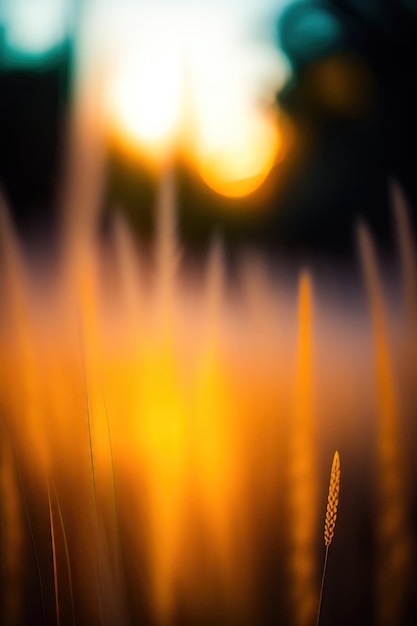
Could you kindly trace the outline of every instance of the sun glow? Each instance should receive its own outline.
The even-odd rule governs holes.
[[[140,31],[130,34],[125,22],[132,23],[132,18],[126,19],[123,25],[124,38],[117,40],[117,54],[109,90],[109,115],[112,134],[118,143],[157,165],[174,151],[183,153],[205,182],[218,193],[230,196],[242,196],[252,192],[262,183],[273,165],[282,146],[280,130],[267,105],[271,105],[276,91],[286,72],[280,54],[269,44],[242,37],[242,24],[231,10],[187,7],[186,11],[177,7],[175,11],[148,11],[141,16]]]
[[[270,171],[282,147],[282,137],[274,120],[254,112],[242,120],[242,127],[234,136],[230,133],[228,138],[214,149],[202,155],[200,170],[202,177],[211,188],[220,194],[231,197],[239,197],[247,195],[256,190],[263,182]]]
[[[129,137],[130,141],[152,151],[156,148],[166,150],[172,141],[178,127],[180,111],[181,89],[181,68],[180,61],[169,47],[159,50],[149,50],[146,59],[146,63],[141,63],[137,61],[140,55],[133,55],[126,64],[123,71],[117,77],[114,87],[112,109],[121,133]]]

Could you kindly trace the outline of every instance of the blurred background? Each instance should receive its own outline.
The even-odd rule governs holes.
[[[417,218],[417,0],[0,0],[0,583],[0,622],[7,624],[135,624],[187,626],[315,625],[324,552],[322,529],[331,460],[337,447],[342,463],[341,507],[329,560],[321,625],[414,626],[417,613],[416,575],[417,481],[416,461],[417,269],[413,224]]]
[[[77,73],[100,75],[100,104],[105,120],[103,129],[105,181],[101,197],[101,215],[103,228],[116,210],[125,212],[139,233],[150,234],[158,178],[168,159],[176,165],[181,234],[190,249],[197,253],[213,231],[221,231],[230,245],[250,242],[265,249],[345,255],[352,251],[353,225],[358,216],[364,216],[380,239],[390,242],[389,180],[398,179],[414,207],[416,195],[416,50],[417,6],[414,0],[375,0],[365,3],[354,0],[291,1],[277,0],[144,2],[101,0],[0,0],[0,179],[19,230],[29,241],[53,242],[57,219],[57,198],[64,156],[64,131]]]

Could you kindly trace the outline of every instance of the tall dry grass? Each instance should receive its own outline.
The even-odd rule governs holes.
[[[312,329],[313,293],[311,277],[304,272],[299,278],[298,299],[298,348],[295,392],[293,404],[294,412],[290,429],[288,498],[289,502],[289,558],[292,599],[295,625],[300,626],[307,626],[313,623],[317,610],[317,554],[316,533],[318,520],[317,497],[317,475],[315,417],[313,388],[313,352]]]
[[[368,293],[374,340],[378,426],[376,441],[377,463],[376,486],[376,543],[377,547],[376,578],[376,603],[377,623],[383,626],[392,626],[401,623],[409,580],[412,550],[414,549],[410,521],[410,512],[406,497],[404,460],[400,431],[400,417],[396,385],[393,373],[393,360],[390,353],[386,315],[386,309],[373,241],[367,228],[362,224],[359,228],[358,235],[365,280]]]
[[[194,268],[195,283],[182,273],[175,212],[175,177],[168,171],[161,182],[153,262],[148,266],[120,221],[106,250],[95,242],[97,213],[93,206],[82,218],[77,211],[70,215],[64,258],[42,281],[25,258],[4,209],[0,227],[2,265],[0,336],[0,400],[10,437],[1,431],[2,614],[7,625],[40,621],[83,624],[130,623],[228,624],[269,623],[273,614],[279,623],[314,624],[319,593],[318,522],[320,459],[341,440],[352,464],[358,458],[358,441],[374,427],[367,407],[374,405],[378,420],[375,451],[366,448],[366,461],[374,468],[376,495],[375,535],[377,544],[375,609],[378,625],[402,624],[413,550],[407,495],[396,365],[387,321],[391,303],[383,295],[382,281],[371,237],[364,227],[360,231],[360,245],[372,322],[353,329],[351,311],[328,307],[328,320],[339,328],[321,330],[317,324],[320,276],[305,271],[294,284],[280,278],[276,266],[268,273],[265,260],[244,255],[238,282],[228,282],[222,245],[214,242],[204,271]],[[409,312],[415,308],[413,245],[403,209],[398,218]],[[77,202],[80,213],[101,196],[100,163],[93,164],[92,184],[66,204]],[[342,397],[347,372],[352,374],[355,398]],[[326,381],[327,403],[316,397],[318,374]],[[331,539],[333,517],[329,516],[327,542]],[[374,352],[366,351],[372,331]],[[353,586],[347,595],[361,598]],[[328,346],[328,330],[332,330],[334,341]],[[82,136],[74,151],[83,150]],[[361,345],[359,360],[355,342]]]

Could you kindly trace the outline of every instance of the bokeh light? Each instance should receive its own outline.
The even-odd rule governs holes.
[[[195,6],[179,4],[173,9],[157,6],[136,12],[127,11],[118,24],[124,35],[117,40],[115,58],[108,84],[108,114],[113,133],[124,143],[155,162],[163,161],[174,150],[182,152],[210,187],[224,195],[236,196],[248,194],[262,183],[278,155],[281,146],[279,126],[270,110],[273,106],[276,92],[288,76],[288,65],[271,38],[256,38],[249,27],[248,11],[239,11],[233,3],[223,5],[202,3]]]
[[[64,43],[68,37],[70,5],[66,0],[0,0],[0,23],[3,28],[3,43],[4,53],[1,57],[2,62],[9,65],[29,64],[38,63],[56,52]]]

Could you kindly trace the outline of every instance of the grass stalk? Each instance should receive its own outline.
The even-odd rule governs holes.
[[[17,480],[24,507],[25,514],[27,522],[32,545],[34,553],[41,600],[42,616],[42,621],[45,626],[46,622],[45,598],[41,572],[40,561],[33,528],[29,511],[29,509],[21,475],[18,465],[15,451],[13,445],[12,438],[6,422],[3,415],[2,421],[8,438],[16,473]]]
[[[48,502],[49,516],[51,536],[52,556],[53,564],[54,582],[55,602],[56,616],[56,620],[57,626],[60,626],[60,618],[59,597],[58,576],[57,563],[56,544],[54,522],[51,500],[49,482],[48,480],[47,490],[48,492]]]
[[[299,276],[298,292],[297,359],[296,363],[294,397],[294,412],[289,434],[289,448],[288,471],[289,486],[288,499],[290,515],[289,539],[291,547],[289,566],[291,590],[291,604],[296,626],[311,626],[316,616],[317,600],[317,566],[316,543],[318,518],[315,440],[315,404],[313,384],[313,330],[314,296],[312,281],[309,272],[303,271]]]
[[[326,549],[323,569],[320,594],[317,618],[316,626],[319,626],[321,613],[322,603],[327,566],[329,549],[334,537],[339,501],[340,483],[341,470],[340,469],[340,458],[337,450],[334,455],[331,469],[329,489],[324,528],[324,540]]]
[[[377,515],[376,544],[376,604],[377,608],[376,623],[381,626],[397,626],[405,609],[406,598],[411,580],[411,558],[414,542],[410,525],[410,512],[407,504],[405,476],[402,455],[401,428],[401,411],[397,396],[398,388],[393,369],[393,359],[391,354],[388,319],[389,310],[386,305],[382,280],[374,243],[370,233],[365,225],[360,224],[358,231],[358,238],[368,299],[374,342],[375,377],[378,419],[377,448],[378,478],[376,495]]]
[[[109,417],[107,403],[105,395],[103,391],[103,399],[104,405],[109,447],[111,465],[112,479],[113,507],[115,526],[117,559],[118,563],[118,573],[123,590],[126,590],[124,571],[121,545],[120,540],[121,535],[120,524],[120,518],[118,508],[116,486],[115,469],[113,449]],[[130,623],[127,601],[126,600],[127,621]]]
[[[98,530],[99,526],[98,519],[98,504],[95,467],[91,421],[90,404],[88,392],[88,384],[85,360],[85,353],[83,347],[80,316],[78,316],[78,334],[81,360],[81,364],[83,379],[85,394],[85,399],[88,429],[89,451],[91,470],[93,493],[96,542],[96,558],[97,584],[97,588],[99,607],[100,619],[100,623],[104,625],[104,614],[101,584],[101,574],[98,553],[98,540],[99,534]]]
[[[329,546],[326,546],[324,563],[321,582],[320,593],[318,611],[316,626],[319,626],[320,619],[321,613],[322,602],[324,586],[327,567],[328,555],[329,550]]]
[[[69,551],[67,537],[64,523],[62,511],[56,488],[55,484],[53,483],[54,494],[57,506],[59,519],[63,538],[67,569],[68,581],[70,595],[70,599],[72,612],[72,620],[73,626],[75,626],[75,608],[73,588],[71,563],[69,555]]]

